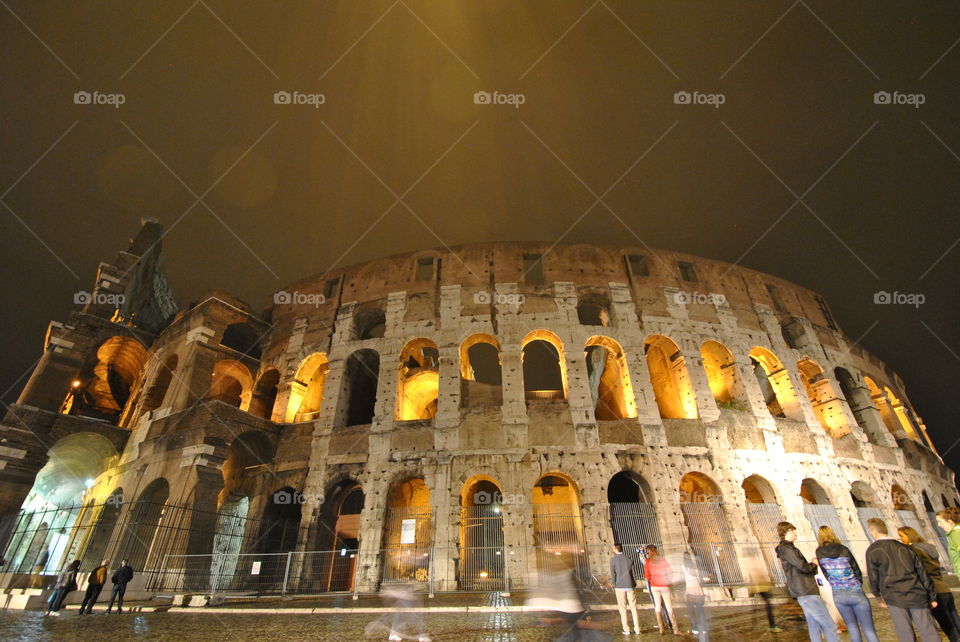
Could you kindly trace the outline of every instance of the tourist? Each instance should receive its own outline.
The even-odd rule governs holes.
[[[666,559],[660,555],[656,546],[650,543],[646,548],[645,576],[651,588],[651,594],[658,622],[659,632],[664,633],[663,611],[665,610],[670,621],[675,635],[680,635],[679,625],[674,613],[670,592],[672,581],[672,569]]]
[[[821,634],[829,642],[839,642],[839,637],[835,625],[819,592],[819,587],[815,578],[818,570],[817,564],[808,562],[795,544],[797,533],[795,526],[789,522],[783,521],[778,523],[777,530],[780,541],[775,550],[785,574],[788,591],[798,602],[804,614],[811,642],[821,642]]]
[[[700,569],[690,552],[683,552],[683,573],[685,585],[685,600],[689,611],[692,634],[697,637],[699,642],[707,642],[709,638],[709,627],[705,610],[705,594],[702,586]]]
[[[77,576],[80,564],[80,560],[74,560],[62,570],[58,576],[54,586],[54,591],[51,595],[48,601],[48,607],[46,615],[59,616],[59,612],[62,607],[66,597],[69,593],[77,589]]]
[[[748,594],[762,598],[769,631],[775,633],[783,632],[781,628],[777,626],[771,602],[773,585],[760,552],[753,549],[746,557],[746,577],[748,584]]]
[[[957,614],[954,597],[950,588],[944,579],[942,570],[939,560],[939,552],[934,545],[927,541],[914,529],[908,526],[898,528],[898,535],[901,542],[911,547],[914,552],[919,556],[924,568],[934,585],[937,595],[937,605],[931,612],[943,631],[952,642],[960,642],[960,618]]]
[[[80,609],[80,615],[87,614],[93,614],[92,609],[95,604],[106,581],[109,561],[105,559],[101,561],[100,565],[93,569],[89,575],[85,596]]]
[[[42,575],[49,561],[50,550],[44,549],[36,561],[33,568],[33,573],[30,582],[30,588],[42,588]]]
[[[634,631],[638,636],[641,632],[635,590],[636,580],[634,574],[632,561],[623,552],[623,548],[621,544],[615,542],[614,547],[615,552],[610,561],[611,582],[613,586],[620,615],[623,635],[629,635],[630,631],[627,614],[628,604],[632,617]]]
[[[948,554],[955,573],[960,577],[960,508],[952,507],[948,507],[936,513],[936,520],[941,529],[946,533],[948,542]]]
[[[860,642],[863,638],[868,642],[879,642],[874,624],[871,605],[862,588],[862,572],[851,551],[841,543],[832,528],[828,526],[821,526],[818,531],[818,547],[816,551],[816,561],[832,590],[833,600],[849,632],[851,642]]]
[[[117,614],[122,613],[123,601],[127,585],[132,579],[134,575],[132,568],[127,564],[127,560],[121,560],[120,566],[114,573],[111,579],[113,586],[110,600],[106,614],[112,613],[114,601],[117,600]]]
[[[933,583],[924,569],[919,556],[909,547],[889,536],[886,523],[880,518],[870,518],[867,522],[868,531],[873,542],[866,550],[866,562],[869,581],[882,606],[888,609],[898,638],[902,642],[915,642],[914,626],[923,642],[935,642],[940,640],[930,609],[937,607],[937,595]]]

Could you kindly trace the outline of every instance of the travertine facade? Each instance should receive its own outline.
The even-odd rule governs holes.
[[[896,374],[841,333],[819,295],[775,277],[720,262],[682,254],[629,247],[535,243],[479,244],[384,258],[292,283],[262,315],[226,294],[213,292],[176,314],[157,261],[160,227],[148,220],[129,250],[102,267],[90,302],[66,323],[51,323],[40,360],[2,426],[2,510],[15,516],[58,441],[79,433],[113,448],[80,503],[102,505],[120,488],[116,529],[94,533],[99,548],[134,557],[143,566],[160,563],[157,551],[131,552],[139,545],[120,531],[137,527],[146,548],[161,546],[136,503],[141,500],[195,508],[178,539],[165,540],[163,553],[213,553],[225,510],[249,519],[243,551],[308,551],[359,547],[357,581],[363,591],[391,578],[380,549],[435,548],[429,573],[437,591],[469,585],[464,546],[501,546],[512,587],[524,586],[537,566],[537,549],[581,547],[582,563],[603,570],[613,540],[631,538],[611,517],[611,504],[652,504],[657,536],[668,550],[732,540],[736,552],[767,538],[749,507],[772,503],[811,540],[804,504],[830,505],[855,550],[864,547],[857,506],[877,509],[896,525],[911,509],[931,536],[928,512],[958,500],[952,472],[943,465]],[[470,542],[468,522],[494,503],[498,522]],[[725,526],[698,521],[689,504],[714,506]],[[640,491],[633,498],[622,484],[624,470]],[[67,483],[70,473],[61,469],[50,478]],[[125,307],[104,295],[126,293]],[[95,544],[77,539],[73,554]],[[300,493],[278,501],[277,490]]]

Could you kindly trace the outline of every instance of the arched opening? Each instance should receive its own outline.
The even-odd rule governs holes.
[[[114,336],[103,342],[73,382],[61,408],[61,413],[106,420],[116,424],[131,397],[133,389],[140,377],[149,355],[141,342],[129,337]]]
[[[365,340],[384,337],[385,333],[385,322],[386,320],[384,311],[378,307],[364,307],[357,310],[354,315],[353,332],[353,339],[358,340]]]
[[[870,443],[877,445],[883,445],[882,435],[877,433],[874,428],[875,422],[868,418],[866,410],[875,406],[865,388],[859,385],[853,375],[846,368],[838,367],[834,369],[834,375],[840,387],[842,393],[857,423],[864,431]]]
[[[260,553],[286,553],[296,550],[301,523],[303,496],[300,492],[287,485],[271,494],[266,505],[261,522],[260,539]]]
[[[679,485],[680,504],[688,534],[688,542],[705,583],[723,585],[742,581],[738,562],[720,489],[712,479],[703,473],[694,472],[683,475]]]
[[[419,338],[408,342],[400,352],[398,370],[396,419],[402,421],[429,420],[434,418],[437,411],[439,387],[439,352],[436,344],[429,339]]]
[[[739,410],[746,410],[748,402],[746,394],[734,356],[727,347],[717,341],[709,340],[703,343],[701,347],[701,355],[709,386],[715,401],[720,408]]]
[[[273,410],[278,392],[278,388],[280,377],[279,371],[275,368],[269,368],[261,374],[254,388],[249,408],[250,413],[266,419],[272,419]]]
[[[247,367],[238,361],[226,359],[217,362],[214,366],[212,381],[208,395],[209,399],[219,401],[235,407],[240,408],[247,402],[252,388],[252,377]]]
[[[925,444],[918,434],[918,429],[912,422],[906,406],[900,398],[893,392],[889,386],[884,386],[884,392],[893,415],[900,426],[909,438],[916,442]]]
[[[862,526],[865,539],[869,540],[869,532],[867,526],[867,521],[872,518],[885,519],[880,501],[875,491],[867,484],[861,481],[856,481],[851,484],[850,492],[851,498],[857,511],[858,520]]]
[[[684,358],[677,344],[664,335],[654,335],[645,340],[644,347],[650,378],[659,412],[662,418],[698,418],[696,399]]]
[[[902,429],[888,398],[884,390],[881,389],[872,378],[865,376],[864,380],[867,386],[871,400],[875,407],[879,410],[882,419],[889,432],[896,436]]]
[[[221,345],[240,353],[251,357],[258,360],[261,356],[260,335],[249,323],[242,322],[228,325],[225,330],[221,341]]]
[[[365,349],[356,351],[348,358],[344,367],[342,388],[339,400],[336,425],[340,427],[371,424],[375,415],[380,364],[379,354],[372,350]]]
[[[809,359],[798,360],[798,370],[814,412],[815,417],[827,433],[835,438],[839,438],[850,432],[842,404],[836,394],[831,383],[820,365]]]
[[[360,534],[360,519],[365,500],[365,496],[360,485],[355,481],[347,479],[340,482],[327,494],[320,515],[320,533],[317,546],[319,551],[330,551],[323,555],[317,574],[317,590],[326,592],[349,591],[353,589]]]
[[[172,529],[164,523],[169,495],[169,484],[164,478],[158,478],[151,482],[140,494],[131,510],[123,544],[117,554],[115,559],[126,559],[133,569],[140,572],[157,569],[162,563],[161,551],[165,550],[165,544],[171,534]]]
[[[652,544],[661,549],[662,543],[653,502],[653,496],[649,484],[637,473],[625,470],[616,474],[610,479],[607,489],[610,523],[614,541],[622,545],[624,553],[630,558],[637,577],[641,577],[643,550],[646,545]]]
[[[797,421],[803,421],[803,415],[787,370],[777,356],[767,349],[762,347],[754,347],[749,354],[753,367],[754,373],[759,384],[768,409],[772,416],[791,419]]]
[[[533,523],[533,540],[541,579],[545,578],[560,562],[573,572],[585,586],[590,577],[578,490],[572,479],[560,473],[551,473],[541,477],[534,485],[532,493]]]
[[[637,417],[636,405],[624,352],[617,342],[607,337],[595,336],[587,340],[585,347],[585,358],[589,383],[594,407],[594,415],[597,420],[613,420]]]
[[[117,488],[100,504],[87,507],[93,513],[90,522],[94,524],[81,548],[82,552],[78,557],[84,560],[88,567],[98,563],[105,557],[109,543],[112,537],[119,518],[123,501],[123,488]]]
[[[596,293],[589,293],[580,297],[578,303],[577,308],[578,320],[581,325],[594,326],[603,326],[605,327],[610,325],[610,301],[608,297],[602,294]]]
[[[286,412],[285,421],[290,422],[311,421],[319,415],[322,404],[326,379],[329,369],[328,359],[325,353],[314,353],[308,357],[301,363],[291,384],[288,405]]]
[[[758,544],[757,556],[749,549],[745,566],[752,574],[759,570],[765,571],[768,577],[779,583],[785,581],[785,577],[776,557],[774,547],[780,542],[776,527],[779,522],[784,521],[784,516],[773,487],[768,480],[758,475],[750,475],[741,484],[746,502],[745,506],[754,536]],[[762,569],[758,569],[759,561],[755,557],[762,559]]]
[[[804,513],[815,535],[820,527],[824,525],[831,527],[844,544],[848,544],[846,533],[835,507],[827,492],[819,483],[812,479],[806,478],[801,483],[800,494],[804,507]]]
[[[566,376],[562,341],[556,335],[546,330],[538,330],[528,334],[521,344],[525,398],[529,400],[559,400],[566,399]]]
[[[503,588],[505,557],[503,525],[503,496],[500,486],[493,480],[480,475],[466,481],[462,488],[460,499],[460,542],[459,587],[465,590],[494,590]]]
[[[27,573],[41,566],[39,573],[59,571],[72,555],[74,559],[84,546],[83,540],[100,508],[91,501],[92,488],[97,477],[116,462],[118,454],[112,443],[100,434],[82,432],[66,436],[56,442],[49,450],[47,462],[38,472],[33,485],[22,503],[18,520],[3,557],[6,561],[5,570],[9,572]]]
[[[949,559],[948,551],[949,549],[949,544],[946,533],[940,528],[936,518],[936,511],[926,491],[922,491],[922,498],[930,530],[927,532],[931,532],[936,536],[935,540],[940,551],[940,559],[945,560]]]
[[[489,334],[479,333],[468,336],[461,344],[460,349],[461,407],[501,406],[502,402],[502,367],[499,344],[495,338]]]
[[[153,382],[143,398],[142,409],[144,412],[151,411],[160,407],[165,398],[174,374],[177,368],[179,359],[177,355],[171,355],[160,367],[157,372]]]
[[[383,547],[384,551],[383,574],[383,582],[407,582],[426,583],[429,579],[429,556],[432,543],[432,508],[430,502],[430,491],[422,477],[408,479],[393,485],[388,495],[384,526]]]

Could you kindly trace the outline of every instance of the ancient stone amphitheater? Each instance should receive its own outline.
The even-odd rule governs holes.
[[[7,586],[19,587],[77,557],[89,568],[103,558],[131,560],[143,591],[298,593],[376,590],[387,582],[419,582],[433,591],[518,589],[529,585],[549,560],[564,560],[587,584],[599,581],[615,540],[636,557],[641,544],[656,543],[669,553],[691,551],[712,586],[737,586],[762,573],[779,580],[780,571],[770,553],[778,520],[791,520],[808,542],[819,524],[831,524],[859,555],[867,544],[862,522],[875,515],[938,538],[930,513],[958,500],[952,472],[943,465],[897,374],[842,333],[820,295],[778,278],[720,261],[638,247],[531,243],[479,244],[393,256],[303,279],[282,289],[263,312],[216,290],[178,311],[159,262],[161,226],[147,219],[127,250],[100,266],[93,289],[79,294],[69,321],[50,323],[39,360],[0,427],[0,469]]]

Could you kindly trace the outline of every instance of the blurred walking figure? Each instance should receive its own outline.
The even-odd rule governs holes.
[[[627,606],[629,606],[632,616],[635,633],[639,635],[641,631],[637,606],[635,589],[636,581],[634,574],[632,561],[623,552],[623,546],[617,542],[614,546],[615,552],[610,561],[611,580],[614,589],[621,620],[623,635],[630,635],[630,629],[627,616]]]
[[[77,576],[80,564],[80,560],[74,560],[61,571],[57,578],[55,585],[55,589],[48,602],[48,608],[46,615],[58,616],[67,594],[77,589]]]
[[[797,536],[796,527],[789,522],[783,521],[777,524],[777,533],[781,540],[775,550],[781,562],[786,579],[787,588],[792,596],[797,599],[805,617],[811,642],[821,642],[821,634],[829,642],[839,642],[839,637],[834,623],[820,594],[818,585],[815,578],[818,568],[817,564],[808,562],[795,544]]]
[[[948,541],[948,554],[955,573],[960,577],[960,508],[952,507],[948,507],[936,513],[936,520],[941,529],[946,533]]]
[[[107,577],[109,560],[104,559],[89,575],[85,596],[80,609],[80,615],[87,614],[93,614],[92,609],[98,598],[106,581]]]
[[[50,554],[49,550],[45,549],[36,561],[33,568],[33,572],[30,583],[30,588],[42,588],[42,574],[48,563]]]
[[[818,546],[815,559],[832,589],[833,600],[848,630],[851,642],[860,642],[864,639],[868,642],[879,642],[874,623],[871,605],[862,588],[862,571],[850,550],[840,542],[835,532],[828,526],[821,526],[818,531]]]
[[[932,614],[943,631],[952,642],[960,642],[960,617],[957,612],[954,597],[950,588],[944,579],[942,570],[939,560],[939,552],[935,546],[927,541],[913,528],[906,526],[898,529],[898,535],[901,542],[911,547],[914,552],[919,556],[925,570],[932,581],[937,594],[937,606],[932,609]]]
[[[128,565],[127,560],[121,560],[120,567],[116,570],[111,578],[113,587],[108,607],[105,613],[110,615],[115,600],[117,600],[117,614],[122,613],[123,601],[127,585],[133,578],[134,574],[132,568]]]
[[[422,606],[421,594],[411,587],[401,585],[384,590],[384,596],[394,601],[393,605],[395,610],[389,633],[388,640],[392,641],[409,640],[417,640],[421,642],[431,642],[425,630],[425,614],[416,612],[412,610]]]
[[[776,633],[782,632],[781,628],[777,626],[771,602],[773,585],[766,566],[760,553],[756,552],[745,557],[745,569],[748,582],[748,594],[762,598],[764,603],[765,613],[770,631]]]
[[[650,544],[645,548],[647,560],[644,567],[645,576],[651,588],[651,596],[653,600],[660,634],[664,633],[663,611],[666,610],[675,635],[680,635],[679,625],[674,612],[670,592],[673,576],[673,572],[668,561],[659,552],[655,545]]]
[[[888,608],[899,642],[914,642],[916,638],[914,631],[915,626],[923,642],[934,642],[940,640],[930,608],[937,608],[937,595],[933,583],[924,569],[919,556],[909,547],[889,536],[886,523],[878,518],[869,518],[867,524],[869,534],[874,541],[866,550],[866,561],[869,580],[882,605]]]
[[[685,599],[689,612],[692,632],[697,638],[699,642],[707,642],[709,638],[709,627],[705,609],[705,595],[702,586],[699,567],[690,552],[683,552],[683,573],[685,584]]]
[[[566,564],[561,555],[544,555],[537,588],[532,597],[525,603],[530,607],[547,609],[556,612],[562,619],[566,628],[559,639],[568,640],[584,641],[591,637],[591,631],[581,629],[581,622],[586,614],[586,606],[580,583],[571,569],[570,565]]]

